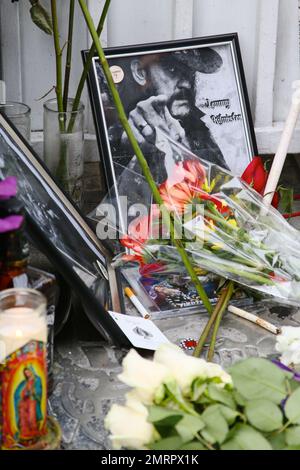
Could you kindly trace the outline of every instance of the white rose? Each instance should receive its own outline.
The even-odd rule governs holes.
[[[187,394],[194,379],[201,378],[204,380],[208,377],[207,363],[205,360],[189,356],[183,352],[183,350],[173,344],[167,343],[160,346],[154,355],[154,361],[167,367],[176,380],[183,392]]]
[[[300,364],[300,327],[293,327],[285,326],[281,328],[281,334],[277,336],[276,341],[276,345],[275,347],[277,351],[281,353],[280,359],[283,364],[287,365],[293,365],[295,366]]]
[[[223,386],[227,384],[232,384],[232,379],[230,375],[219,365],[214,363],[209,363],[208,361],[207,366],[207,370],[208,378],[214,378],[216,377],[220,379],[222,383],[218,385]]]
[[[146,407],[141,400],[141,396],[139,394],[136,389],[135,389],[125,394],[126,400],[126,406],[139,413],[142,414],[147,417],[148,413],[148,411]]]
[[[143,358],[134,350],[132,348],[123,361],[123,372],[118,377],[121,381],[129,386],[136,388],[137,392],[144,403],[149,404],[152,402],[156,393],[163,383],[168,381],[170,378],[169,370],[165,366]]]
[[[127,407],[114,404],[105,418],[105,428],[109,430],[111,434],[110,438],[114,449],[127,448],[125,449],[143,450],[147,449],[146,445],[150,443],[154,435],[155,431],[153,425],[148,422],[146,416]]]

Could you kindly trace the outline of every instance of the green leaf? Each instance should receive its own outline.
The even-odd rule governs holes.
[[[182,440],[179,436],[173,436],[175,437],[171,437],[163,439],[162,439],[148,446],[152,450],[176,450],[180,448],[184,444]]]
[[[272,450],[272,447],[263,435],[251,427],[247,425],[241,424],[236,425],[231,434],[231,438],[221,446],[221,450]]]
[[[183,396],[179,386],[177,382],[174,380],[175,381],[170,381],[164,385],[166,397],[165,400],[172,401],[176,406],[177,408],[179,404],[184,410],[191,413],[192,414],[194,413],[194,409],[193,404],[189,401],[185,400]]]
[[[172,429],[174,434],[179,434],[181,437],[183,442],[187,442],[193,440],[195,436],[205,425],[200,417],[190,415],[186,413],[176,410],[171,410],[163,407],[155,406],[148,407],[148,421],[152,423],[163,437],[171,436]]]
[[[283,213],[287,213],[289,214],[293,212],[293,203],[294,193],[293,188],[289,188],[281,187],[281,185],[278,189],[280,196],[280,211]]]
[[[261,431],[268,432],[274,431],[278,429],[282,426],[283,418],[282,412],[279,407],[275,404],[267,400],[263,399],[259,399],[257,400],[253,400],[247,403],[244,411],[250,423],[256,428]]]
[[[232,425],[237,417],[241,414],[240,413],[226,406],[220,405],[220,410],[223,416],[226,420],[229,425]]]
[[[206,395],[202,395],[201,398],[200,396],[196,402],[197,404],[202,405],[210,405],[212,404],[212,400],[207,396]],[[206,406],[203,407],[206,408]]]
[[[298,382],[295,380],[289,380],[289,384],[290,394],[299,388],[299,382]]]
[[[286,430],[285,435],[286,444],[288,444],[288,446],[300,446],[300,426],[294,426],[296,427],[291,427]]]
[[[196,435],[200,430],[204,428],[204,423],[201,419],[196,416],[191,416],[187,414],[185,414],[183,418],[176,424],[175,428],[179,435],[180,436],[181,436],[183,441],[186,442],[191,441]]]
[[[210,383],[208,387],[208,394],[210,398],[214,401],[219,402],[231,408],[235,409],[236,407],[235,402],[232,396],[232,393],[219,387],[212,383]]]
[[[205,428],[201,431],[201,435],[208,441],[211,443],[216,443],[214,442],[222,443],[225,439],[229,430],[227,423],[220,409],[220,405],[211,405],[202,413],[201,418],[205,424]]]
[[[274,450],[282,450],[286,445],[285,438],[285,434],[283,433],[279,433],[281,434],[277,434],[268,436],[268,439],[271,445]]]
[[[243,407],[245,406],[247,401],[238,391],[234,390],[233,391],[232,393],[234,398],[236,402],[239,406],[243,406]]]
[[[300,387],[297,388],[290,396],[286,402],[284,410],[286,416],[291,423],[296,424],[300,424]]]
[[[192,441],[182,446],[179,450],[208,450],[198,441]]]
[[[43,6],[38,2],[37,1],[30,9],[30,13],[32,21],[33,21],[36,26],[47,34],[52,35],[53,30],[52,27],[52,23],[51,18],[49,14]]]
[[[229,371],[232,377],[234,385],[239,393],[245,398],[249,400],[262,399],[266,399],[278,404],[286,397],[285,374],[275,365],[265,359],[259,358],[249,358],[232,366]]]
[[[191,401],[193,401],[197,402],[201,396],[202,396],[205,391],[207,387],[207,383],[202,381],[204,380],[199,378],[193,381],[192,388]]]
[[[174,410],[169,410],[169,409],[157,406],[152,406],[148,408],[148,421],[156,425],[169,427],[173,427],[181,420],[183,415],[180,411]]]
[[[177,432],[181,437],[184,442],[187,442],[192,440],[200,430],[204,428],[205,424],[204,423],[200,418],[200,417],[193,416],[186,414],[184,414],[183,418],[177,423],[175,427]]]

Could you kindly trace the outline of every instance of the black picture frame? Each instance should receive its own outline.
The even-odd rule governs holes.
[[[126,99],[127,95],[132,93],[133,86],[129,86],[133,82],[132,61],[138,60],[143,63],[151,62],[151,56],[156,61],[160,62],[171,59],[178,61],[177,54],[186,54],[185,59],[186,64],[191,60],[195,72],[197,68],[197,60],[201,62],[201,69],[206,71],[197,74],[199,84],[204,75],[215,79],[206,85],[206,90],[211,89],[211,97],[207,96],[207,102],[202,102],[201,113],[204,106],[220,106],[216,115],[212,113],[209,117],[211,121],[215,118],[214,133],[223,126],[227,125],[227,142],[233,141],[226,151],[229,155],[229,147],[234,152],[238,152],[237,128],[240,129],[240,139],[245,149],[243,162],[238,162],[236,166],[243,170],[257,152],[257,147],[246,84],[238,37],[237,33],[222,35],[122,47],[107,48],[104,52],[110,66],[117,66],[116,75],[117,86],[126,111],[128,116],[131,107],[136,105],[134,96]],[[113,188],[118,200],[118,188],[117,181],[120,173],[132,159],[133,151],[122,151],[122,146],[114,145],[114,127],[120,126],[114,106],[97,56],[95,56],[88,75],[88,85],[101,161],[105,172],[107,189]],[[231,74],[236,81],[227,85],[229,96],[220,96],[216,99],[217,94],[221,92],[219,87],[213,88],[216,84],[221,84],[223,79],[221,71],[226,64],[226,77]],[[227,112],[222,113],[226,106],[232,106],[233,102],[235,110],[230,109],[228,113],[233,113],[232,121],[226,117]],[[223,59],[218,65],[217,55],[208,52],[212,50]],[[83,61],[86,62],[88,51],[82,51]],[[223,152],[220,146],[221,137],[219,132],[218,148]],[[193,152],[205,158],[205,156],[191,148]],[[142,98],[147,99],[147,89]],[[230,73],[230,59],[233,68]],[[129,84],[126,80],[126,76],[130,77]],[[209,51],[204,55],[203,50]],[[157,170],[158,176],[161,170]],[[231,122],[235,125],[230,127]],[[216,141],[215,135],[212,140]],[[211,124],[209,131],[213,128]]]
[[[125,335],[108,313],[107,308],[121,312],[120,299],[120,287],[115,272],[110,265],[110,253],[93,232],[84,217],[53,179],[44,164],[29,144],[4,114],[0,110],[0,179],[10,176],[16,176],[18,180],[18,196],[23,202],[26,218],[26,233],[35,246],[43,252],[56,269],[64,278],[69,285],[72,291],[80,300],[87,316],[93,325],[106,340],[120,345],[129,346],[130,344]]]

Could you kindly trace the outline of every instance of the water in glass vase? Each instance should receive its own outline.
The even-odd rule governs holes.
[[[73,112],[73,99],[68,99],[67,112],[58,112],[57,103],[56,99],[51,99],[44,103],[44,160],[47,166],[62,188],[80,208],[82,206],[83,186],[83,166],[84,162],[83,157],[84,131],[84,105],[80,103],[77,110]]]

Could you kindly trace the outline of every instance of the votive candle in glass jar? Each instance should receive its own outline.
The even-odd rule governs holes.
[[[46,432],[47,408],[47,377],[46,354],[47,339],[46,298],[38,291],[31,289],[8,289],[0,292],[0,449],[7,449],[26,448],[36,443]]]
[[[9,101],[4,104],[1,104],[0,107],[1,111],[6,114],[10,121],[12,122],[27,141],[30,142],[31,136],[31,110],[29,106],[23,103]]]

